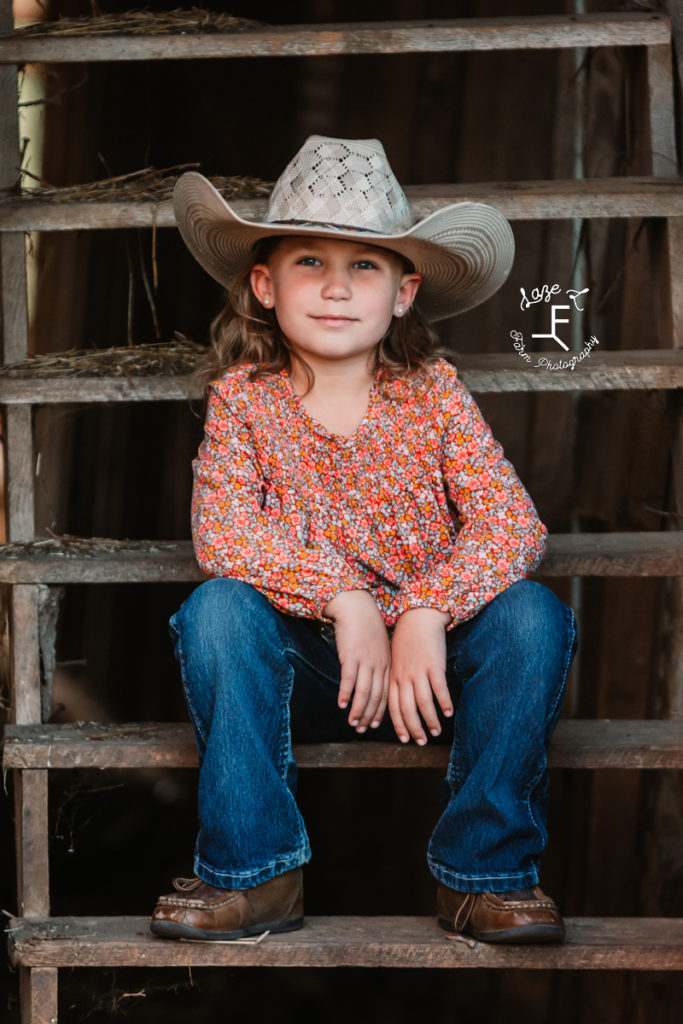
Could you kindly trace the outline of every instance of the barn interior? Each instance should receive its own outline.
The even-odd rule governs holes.
[[[646,58],[642,45],[591,47],[27,64],[21,70],[21,177],[13,157],[0,203],[22,189],[64,189],[110,178],[133,184],[138,171],[165,172],[169,181],[189,164],[207,174],[272,182],[309,134],[381,139],[400,183],[417,189],[441,183],[519,193],[522,183],[679,176],[675,150],[653,166]],[[61,970],[59,1022],[125,1020],[131,1023],[252,1019],[399,1022],[407,1021],[587,1024],[677,1020],[683,998],[683,973],[664,970],[250,968],[166,967]],[[680,529],[680,391],[653,387],[573,390],[555,383],[550,390],[473,390],[478,403],[553,535],[655,533]],[[35,539],[110,538],[156,544],[190,539],[191,463],[202,436],[202,402],[182,401],[35,404]],[[516,357],[513,333],[546,331],[548,304],[521,309],[520,294],[554,284],[588,290],[568,344],[578,354],[595,337],[601,354],[671,348],[672,317],[665,218],[644,213],[614,216],[514,218],[516,261],[506,285],[486,304],[443,324],[440,332],[456,366],[490,353]],[[174,227],[138,227],[27,231],[30,356],[160,345],[181,350],[184,339],[203,345],[223,292],[191,258]],[[84,916],[148,914],[173,877],[190,875],[196,820],[196,770],[151,767],[52,771],[49,780],[51,914]],[[683,812],[680,771],[612,768],[552,768],[549,843],[540,881],[568,917],[683,917]],[[187,714],[166,624],[195,583],[90,583],[48,586],[43,604],[43,720],[52,724],[186,722]],[[307,913],[314,915],[430,915],[435,886],[425,863],[426,842],[438,812],[440,769],[318,769],[300,772],[299,798],[314,852],[305,876]],[[683,655],[680,584],[671,574],[538,576],[578,612],[580,642],[563,710],[565,720],[676,720],[683,712]],[[273,25],[562,16],[632,11],[668,14],[683,33],[682,5],[554,0],[343,0],[235,0],[210,5],[214,11]],[[48,0],[15,12],[27,22],[127,12],[127,3]],[[12,772],[2,793],[3,835],[2,908],[16,912]],[[0,999],[8,1024],[20,1020],[18,972],[3,964]],[[9,666],[3,678],[0,714],[12,719]],[[575,371],[538,367],[537,373],[559,380]],[[673,82],[680,137],[680,78],[675,64]],[[153,0],[145,9],[160,14],[177,6]]]

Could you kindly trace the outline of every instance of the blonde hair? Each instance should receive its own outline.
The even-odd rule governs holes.
[[[210,325],[210,351],[197,373],[203,385],[221,376],[228,370],[240,365],[254,364],[251,379],[291,369],[293,353],[286,337],[279,328],[275,311],[263,307],[253,294],[250,282],[251,267],[257,263],[266,263],[283,236],[274,236],[261,240],[254,248],[254,258],[236,277],[226,294],[226,302]],[[414,377],[423,382],[429,376],[427,367],[446,352],[441,347],[440,340],[414,303],[403,317],[393,317],[389,329],[378,345],[376,355],[377,368],[383,368],[382,379]],[[312,370],[300,356],[296,356],[308,378],[310,390],[314,380]],[[399,254],[393,253],[404,264],[404,272],[413,272],[413,266]]]

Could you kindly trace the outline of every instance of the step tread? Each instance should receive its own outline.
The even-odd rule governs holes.
[[[618,12],[575,15],[548,15],[454,19],[265,26],[245,31],[204,34],[165,33],[156,35],[104,34],[30,36],[15,31],[0,38],[0,63],[31,61],[64,62],[244,57],[327,56],[364,53],[387,54],[473,50],[545,49],[576,47],[665,45],[671,42],[670,20],[661,12]]]
[[[196,562],[191,541],[129,540],[66,537],[35,541],[0,544],[0,583],[109,583],[200,582],[207,578]],[[546,556],[534,575],[541,577],[562,576],[683,576],[683,531],[667,531],[600,533],[554,534],[548,537]]]
[[[210,942],[175,942],[157,938],[150,933],[148,917],[11,919],[8,942],[12,964],[33,967],[169,966],[174,965],[213,966],[424,967],[445,968],[490,967],[546,969],[683,969],[683,918],[568,918],[566,943],[543,946],[499,946],[468,940],[450,940],[433,917],[339,917],[309,917],[300,931],[268,936],[258,944],[218,944]]]
[[[197,765],[196,748],[190,723],[75,723],[71,724],[11,725],[5,726],[3,760],[5,768],[43,769],[164,767],[169,768],[191,768]],[[563,720],[558,723],[549,751],[549,762],[552,767],[573,768],[667,769],[683,768],[683,725],[680,720]],[[307,768],[444,768],[448,758],[448,747],[442,743],[431,743],[422,748],[414,744],[378,741],[368,737],[347,742],[294,745],[294,755],[299,767]]]
[[[683,180],[679,177],[638,176],[528,181],[434,184],[405,187],[414,218],[421,219],[450,203],[467,200],[490,203],[511,220],[625,217],[667,217],[683,215]],[[51,197],[38,194],[0,197],[0,230],[85,230],[133,227],[173,227],[175,223],[171,200],[135,199],[122,184],[120,198],[104,200],[68,198],[69,188]],[[231,198],[230,203],[238,214],[247,219],[262,219],[268,200],[255,198]]]
[[[515,352],[454,355],[453,360],[464,383],[475,393],[628,390],[666,390],[683,388],[683,350],[600,351],[594,347],[572,369],[568,364],[572,354],[559,351],[529,352],[532,361],[527,363]],[[90,375],[79,372],[78,358],[73,358],[73,374],[42,367],[29,361],[18,366],[14,364],[0,372],[0,404],[73,404],[123,402],[186,401],[202,398],[202,387],[190,374],[177,375],[170,372],[145,375],[125,374],[117,368],[107,375]]]

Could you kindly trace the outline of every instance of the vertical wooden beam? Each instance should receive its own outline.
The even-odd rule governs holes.
[[[15,772],[15,785],[18,909],[20,915],[31,916],[49,914],[48,808],[48,780],[46,771]],[[30,406],[5,409],[4,422],[7,532],[9,539],[32,539],[34,535],[34,488],[32,420]],[[37,587],[13,587],[10,614],[12,645],[13,716],[16,723],[40,721],[40,680]],[[0,321],[2,329],[2,361],[9,364],[27,356],[28,326],[25,238],[23,233],[5,233],[0,239]],[[16,67],[0,67],[0,189],[14,189],[19,181],[20,150],[19,145]],[[37,969],[20,968],[21,1024],[56,1024],[58,1013],[58,973],[56,969]],[[13,0],[0,0],[0,32],[13,28]]]
[[[56,968],[45,968],[35,969],[21,968],[20,979],[21,1024],[57,1024],[56,982],[58,972]]]
[[[672,176],[677,174],[677,164],[674,95],[674,88],[671,47],[667,44],[646,47],[646,64],[651,162],[651,174],[657,176]]]

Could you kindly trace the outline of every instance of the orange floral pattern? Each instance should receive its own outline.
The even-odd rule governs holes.
[[[365,417],[351,438],[332,434],[308,415],[285,371],[250,381],[250,367],[235,368],[210,386],[205,436],[193,465],[195,478],[192,507],[193,536],[198,563],[209,576],[233,577],[253,585],[284,613],[322,619],[325,604],[340,592],[359,588],[371,591],[388,627],[408,608],[427,606],[450,612],[454,625],[467,619],[507,587],[533,570],[543,557],[546,532],[532,502],[454,367],[442,359],[431,366],[432,385],[419,393],[409,380],[376,380]]]

